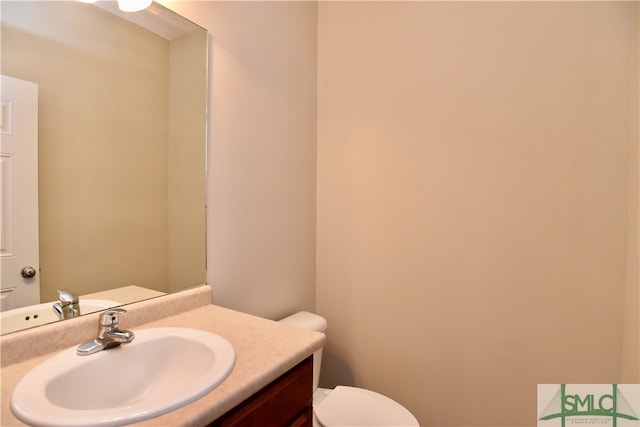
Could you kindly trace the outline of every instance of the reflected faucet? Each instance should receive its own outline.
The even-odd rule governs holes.
[[[59,319],[67,319],[77,317],[81,314],[80,310],[79,299],[78,295],[67,289],[58,289],[58,298],[59,302],[55,303],[53,307],[54,312],[58,315]]]
[[[111,309],[100,313],[98,333],[96,338],[77,347],[77,354],[83,356],[88,355],[124,344],[129,343],[135,338],[134,332],[118,329],[119,320],[119,316],[126,314],[126,310],[122,309]]]

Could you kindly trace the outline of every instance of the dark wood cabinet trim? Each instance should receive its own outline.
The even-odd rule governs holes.
[[[211,427],[312,427],[313,366],[313,358],[310,356],[261,390],[208,426]]]

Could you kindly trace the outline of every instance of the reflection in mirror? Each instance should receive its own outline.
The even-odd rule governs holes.
[[[82,3],[77,1],[1,1],[1,74],[38,84],[38,165],[39,265],[35,265],[40,282],[39,303],[55,303],[58,289],[66,288],[79,295],[81,308],[83,299],[114,301],[121,304],[205,284],[205,184],[207,31],[156,3],[144,11],[122,17],[113,11],[115,2]],[[3,271],[2,296],[3,311],[19,307],[15,302],[20,286],[29,286],[29,279],[7,280]]]

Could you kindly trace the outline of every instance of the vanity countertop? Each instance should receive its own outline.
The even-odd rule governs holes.
[[[123,326],[132,330],[167,326],[197,328],[213,332],[227,338],[232,344],[236,352],[236,363],[229,377],[215,389],[201,398],[172,412],[134,424],[138,426],[177,426],[181,425],[204,426],[216,419],[286,372],[322,346],[326,340],[324,334],[296,328],[276,322],[238,312],[210,304],[206,304],[173,315],[130,327],[123,318]],[[2,426],[24,425],[12,415],[9,405],[12,391],[20,379],[31,369],[54,354],[50,353],[3,366],[1,374],[2,387],[1,417],[0,422]]]

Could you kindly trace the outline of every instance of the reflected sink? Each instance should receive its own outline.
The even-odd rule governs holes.
[[[13,332],[58,321],[59,317],[53,310],[54,301],[10,310],[0,313],[0,326],[2,334]],[[83,299],[79,302],[81,314],[87,314],[122,305],[116,301],[101,299]]]
[[[41,363],[24,376],[15,388],[11,401],[11,409],[15,416],[27,424],[54,426],[110,426],[127,424],[154,417],[178,408],[201,397],[222,383],[232,370],[235,362],[235,352],[229,341],[218,335],[197,329],[183,328],[153,328],[134,331],[135,335],[134,342],[86,356],[77,356],[75,347],[67,349]]]

